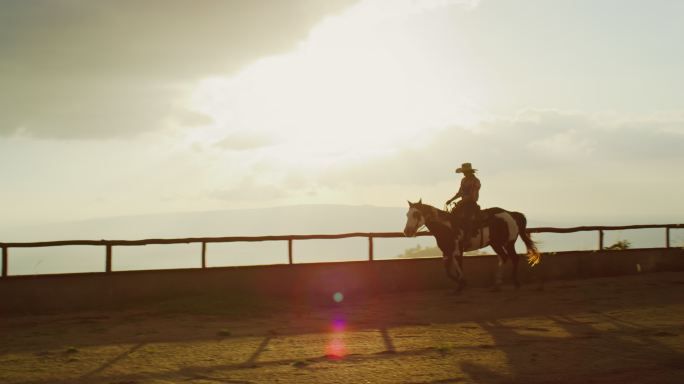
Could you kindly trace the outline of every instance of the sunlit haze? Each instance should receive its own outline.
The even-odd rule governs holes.
[[[684,163],[684,53],[682,49],[684,3],[677,1],[528,1],[466,0],[204,1],[199,3],[180,1],[28,1],[0,3],[0,176],[0,228],[114,216],[316,204],[372,205],[398,207],[420,198],[440,207],[457,190],[459,178],[453,170],[463,162],[473,162],[482,181],[481,204],[523,211],[532,219],[562,222],[576,220],[606,225],[612,221],[682,221],[684,180],[678,176]]]

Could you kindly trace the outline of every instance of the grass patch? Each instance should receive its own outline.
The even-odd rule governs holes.
[[[303,368],[309,365],[310,363],[306,361],[302,360],[300,360],[293,362],[291,365],[294,367],[299,368]]]
[[[228,337],[232,336],[232,332],[230,330],[222,329],[217,332],[217,336],[222,337]]]
[[[453,347],[453,345],[449,344],[441,344],[436,347],[436,351],[443,355],[448,353],[449,352],[450,352]]]

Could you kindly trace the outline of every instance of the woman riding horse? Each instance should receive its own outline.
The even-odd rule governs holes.
[[[475,218],[480,211],[480,207],[477,203],[481,186],[480,180],[475,175],[476,169],[473,169],[471,163],[463,163],[461,167],[455,170],[456,173],[463,173],[464,176],[461,181],[460,187],[456,195],[446,202],[447,206],[460,197],[461,199],[452,210],[455,219],[460,225],[466,235],[466,238],[470,237],[473,233],[475,225]]]
[[[515,250],[515,242],[519,236],[527,246],[527,261],[533,266],[540,262],[540,255],[535,244],[527,232],[527,221],[524,215],[518,212],[512,212],[499,208],[491,208],[482,211],[482,215],[488,217],[484,225],[477,229],[473,235],[465,235],[462,229],[458,226],[454,226],[451,214],[426,204],[421,201],[415,203],[409,202],[409,209],[404,234],[409,237],[414,237],[421,227],[426,226],[436,240],[438,246],[442,252],[444,263],[448,276],[457,282],[457,290],[462,289],[465,285],[462,261],[464,252],[491,246],[498,256],[498,266],[494,288],[498,290],[502,284],[503,264],[510,257],[513,268],[513,279],[515,286],[520,287],[517,278],[517,269],[519,257]],[[464,237],[469,238],[465,242]]]

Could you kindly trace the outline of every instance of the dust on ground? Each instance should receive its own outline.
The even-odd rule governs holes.
[[[125,309],[64,314],[11,316],[0,319],[0,383],[107,383],[126,384],[151,383],[493,383],[684,383],[684,271],[547,283],[542,291],[533,285],[494,293],[474,287],[457,295],[443,290],[379,295],[367,298],[338,296],[323,304],[228,297],[188,297]]]

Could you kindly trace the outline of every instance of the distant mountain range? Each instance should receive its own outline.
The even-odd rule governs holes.
[[[243,236],[306,234],[330,234],[352,232],[399,232],[403,230],[406,208],[388,207],[332,205],[303,205],[261,209],[249,209],[111,217],[46,225],[0,230],[0,242],[23,241],[126,239]],[[103,268],[102,254],[105,250],[91,247],[58,247],[27,249],[13,249],[10,272],[26,274],[56,272],[97,271]],[[194,267],[199,263],[199,244],[133,247],[114,247],[114,269],[132,269]],[[209,265],[237,265],[287,263],[286,242],[265,242],[261,243],[239,243],[209,244],[207,253]],[[293,244],[295,262],[362,260],[367,258],[368,250],[367,240],[362,238],[339,240],[316,240],[298,241]],[[394,258],[406,249],[417,244],[430,245],[431,239],[378,239],[375,254],[380,258]]]
[[[381,232],[402,231],[405,223],[406,208],[389,207],[333,205],[302,205],[259,209],[246,209],[111,217],[10,229],[0,230],[1,241],[33,241],[75,239],[129,239],[191,237],[282,235],[295,234],[326,234],[350,232]]]

